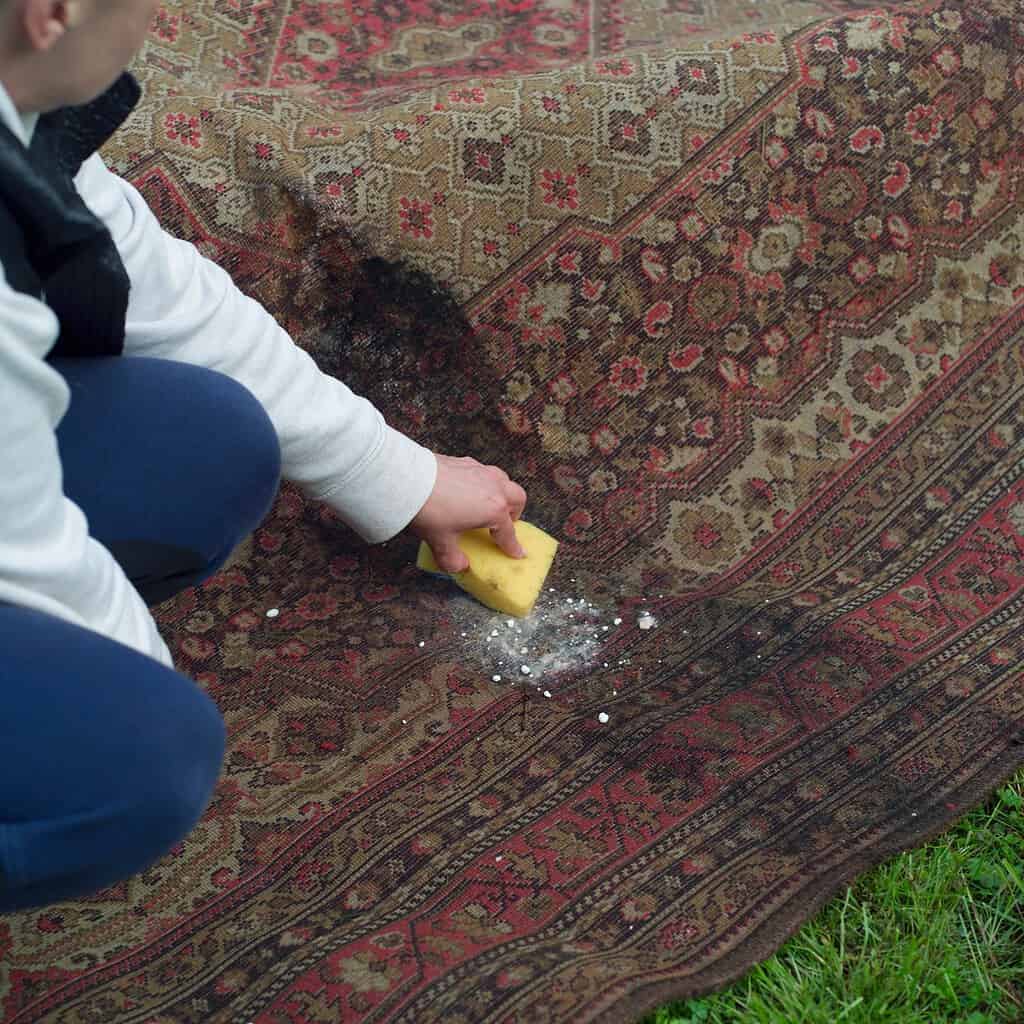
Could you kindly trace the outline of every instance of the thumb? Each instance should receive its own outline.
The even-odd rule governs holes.
[[[457,573],[462,572],[469,568],[469,559],[459,546],[455,535],[450,534],[427,541],[438,567],[445,573]]]

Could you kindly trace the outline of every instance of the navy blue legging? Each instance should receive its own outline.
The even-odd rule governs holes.
[[[90,895],[149,867],[194,828],[212,796],[224,755],[225,731],[218,709],[193,681],[120,643],[47,614],[0,603],[0,752],[0,913]],[[275,431],[262,407],[247,389],[220,373],[166,360],[126,357],[52,360],[71,387],[71,404],[57,431],[66,494],[84,509],[92,535],[111,550],[151,605],[210,576],[268,512],[279,483],[280,453]]]

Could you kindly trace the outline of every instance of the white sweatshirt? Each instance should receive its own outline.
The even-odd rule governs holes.
[[[86,161],[75,181],[81,197],[110,230],[131,282],[123,357],[152,356],[200,365],[222,372],[245,385],[265,407],[280,440],[283,476],[299,485],[308,496],[324,501],[367,542],[381,542],[400,532],[423,506],[434,486],[437,469],[435,455],[385,424],[382,414],[339,381],[323,373],[258,303],[244,296],[220,267],[200,255],[193,245],[165,233],[136,189],[107,169],[98,154]],[[2,444],[0,479],[0,600],[46,612],[100,633],[171,665],[171,656],[146,605],[108,550],[90,536],[86,514],[63,494],[62,470],[54,431],[69,405],[70,391],[62,376],[44,361],[59,334],[58,319],[44,302],[11,289],[0,267],[0,417]],[[19,114],[0,85],[0,119],[27,147],[38,118]]]

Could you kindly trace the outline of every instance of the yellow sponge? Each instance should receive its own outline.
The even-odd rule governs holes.
[[[520,520],[514,524],[517,538],[526,553],[526,558],[518,559],[507,556],[497,545],[486,528],[467,531],[459,536],[459,545],[471,563],[466,571],[449,576],[461,587],[485,605],[497,611],[523,618],[532,610],[551,566],[559,543],[539,528]],[[418,568],[431,573],[444,575],[437,565],[427,544],[421,541],[417,561]]]

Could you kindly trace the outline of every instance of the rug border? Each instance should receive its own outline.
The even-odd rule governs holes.
[[[957,811],[945,810],[945,801],[940,801],[912,828],[900,823],[893,833],[868,850],[855,854],[838,866],[813,879],[783,906],[735,947],[708,967],[689,978],[643,985],[621,996],[592,1016],[585,1015],[589,1024],[633,1024],[668,1002],[701,997],[721,992],[749,973],[755,966],[772,956],[845,887],[869,871],[899,854],[922,846],[946,832],[963,818],[979,808],[1024,768],[1024,723],[1018,723],[1018,731],[1009,740],[1007,747],[990,762],[984,771],[993,773],[986,778],[983,771],[950,793],[957,803]]]

